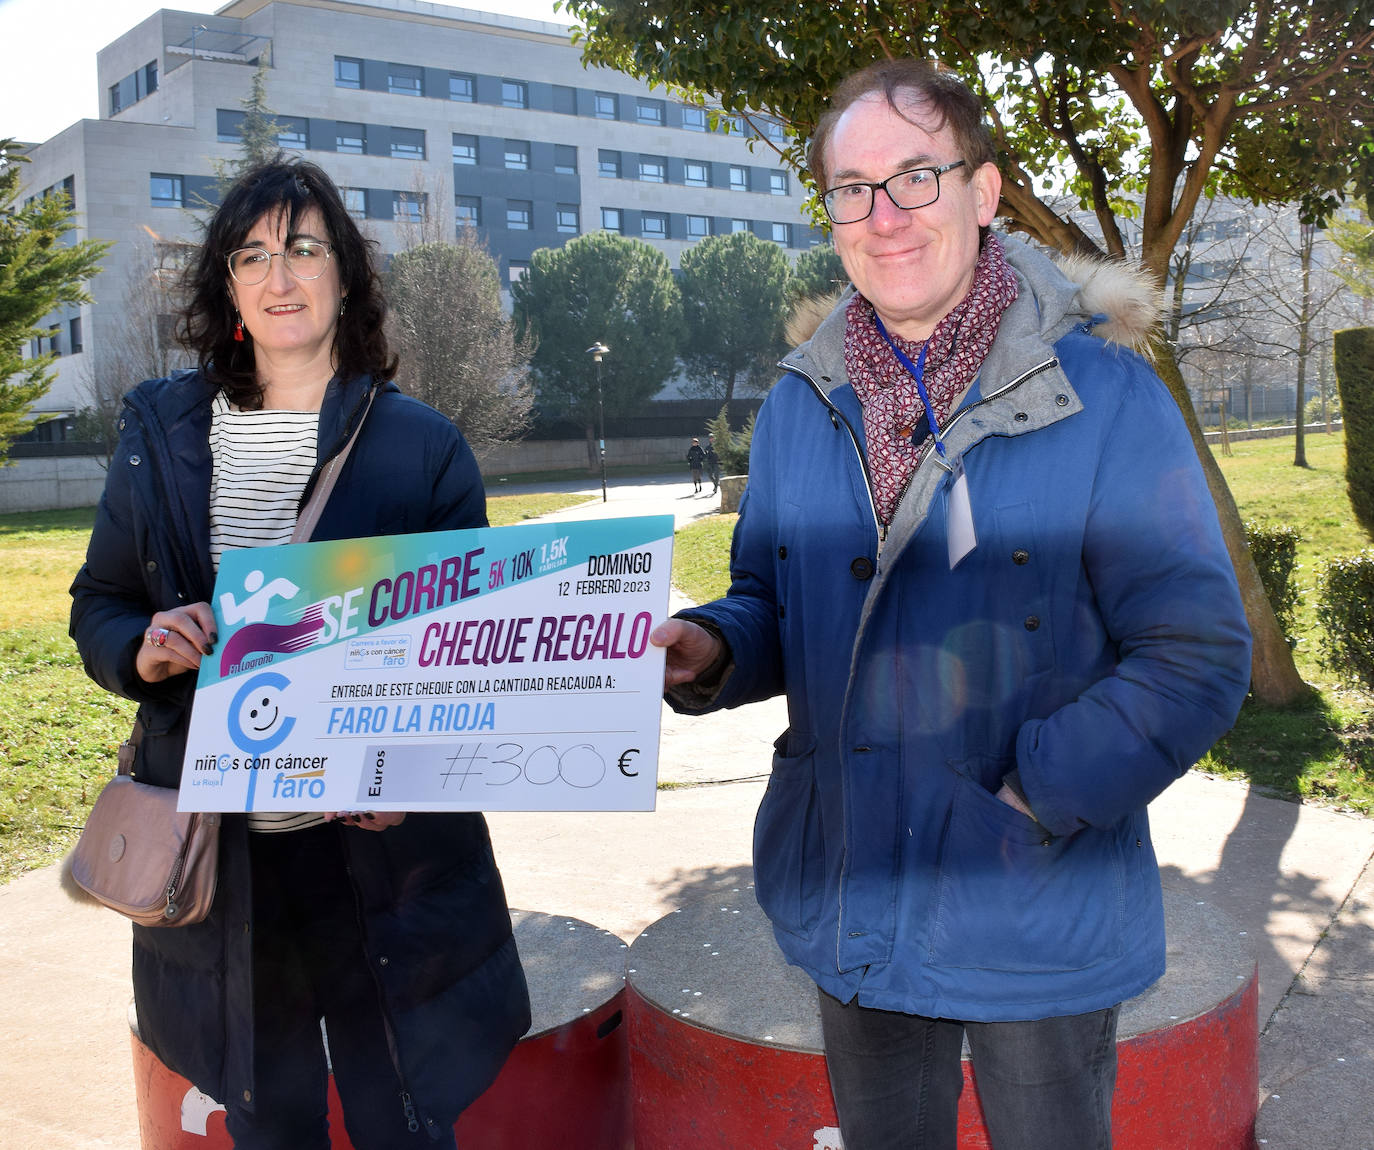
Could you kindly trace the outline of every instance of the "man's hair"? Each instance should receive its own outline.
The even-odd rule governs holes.
[[[911,58],[878,61],[845,78],[833,93],[828,109],[817,122],[808,149],[807,162],[813,180],[822,193],[828,190],[826,166],[828,144],[839,119],[857,100],[879,93],[899,116],[915,123],[907,112],[917,102],[923,121],[919,126],[936,131],[948,126],[966,163],[965,179],[969,179],[983,163],[996,163],[996,152],[979,97],[951,72],[940,70],[929,61]]]
[[[372,257],[371,242],[365,239],[345,207],[336,186],[323,170],[313,163],[281,156],[244,173],[229,190],[208,224],[204,241],[188,272],[189,299],[182,316],[182,342],[194,352],[206,381],[221,388],[232,403],[253,410],[262,404],[251,341],[234,339],[236,315],[229,291],[226,257],[243,243],[250,229],[265,215],[281,215],[289,236],[309,209],[317,208],[327,229],[344,304],[335,333],[334,354],[339,375],[345,380],[368,373],[378,380],[389,379],[397,366],[382,329],[387,308]]]

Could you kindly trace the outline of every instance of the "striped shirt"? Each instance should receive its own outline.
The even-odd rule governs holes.
[[[266,410],[249,411],[233,408],[221,392],[213,400],[210,445],[213,463],[210,497],[210,550],[216,572],[224,552],[237,548],[271,546],[289,542],[295,527],[300,498],[316,463],[319,412],[307,411]],[[250,812],[247,817],[250,831],[287,831],[315,825],[324,820],[319,812]]]

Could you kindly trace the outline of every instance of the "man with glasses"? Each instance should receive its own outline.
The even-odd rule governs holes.
[[[1148,340],[1158,294],[1121,265],[1057,265],[1030,247],[992,234],[1002,183],[978,100],[961,82],[917,60],[879,62],[843,82],[817,127],[808,158],[853,289],[793,354],[759,415],[733,549],[729,595],[660,624],[652,640],[667,649],[667,697],[682,712],[737,706],[785,691],[790,711],[754,831],[756,893],[786,957],[816,981],[830,1077],[846,1150],[954,1149],[965,1036],[995,1150],[1099,1150],[1110,1146],[1117,1009],[1164,973],[1164,913],[1145,807],[1231,725],[1249,684],[1250,636],[1214,509],[1180,412],[1137,348]]]

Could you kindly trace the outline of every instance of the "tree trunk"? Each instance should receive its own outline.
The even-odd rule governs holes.
[[[1188,427],[1218,513],[1221,529],[1237,578],[1253,641],[1251,690],[1255,698],[1264,703],[1279,706],[1296,703],[1313,690],[1300,678],[1293,660],[1292,650],[1282,632],[1266,595],[1248,545],[1238,508],[1212,452],[1204,437],[1171,347],[1157,340],[1153,349],[1156,369],[1172,393]]]
[[[1302,272],[1302,289],[1296,390],[1295,449],[1294,466],[1304,468],[1308,466],[1305,451],[1306,367],[1310,348],[1311,298],[1311,259],[1316,227],[1302,224],[1300,252]]]

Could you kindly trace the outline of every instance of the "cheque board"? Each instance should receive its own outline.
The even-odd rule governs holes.
[[[665,655],[649,643],[650,630],[667,615],[674,519],[655,516],[523,525],[228,551],[222,558],[213,601],[218,641],[200,668],[179,798],[182,811],[653,810]]]

